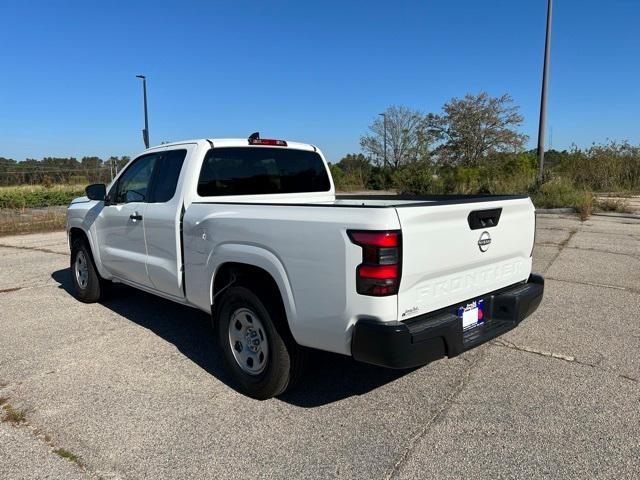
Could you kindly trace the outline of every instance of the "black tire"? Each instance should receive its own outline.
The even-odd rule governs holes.
[[[106,283],[97,272],[90,248],[83,239],[77,239],[72,242],[71,252],[70,269],[75,295],[77,299],[85,303],[93,303],[99,301],[104,295],[106,288]],[[80,280],[76,272],[76,262],[79,256],[86,262],[86,281]]]
[[[251,397],[262,400],[279,395],[295,384],[301,375],[305,356],[305,350],[296,343],[288,329],[286,316],[280,302],[269,299],[263,293],[260,297],[247,287],[240,286],[226,288],[217,301],[214,316],[215,330],[229,370],[237,384],[239,390]],[[268,352],[263,369],[260,373],[248,373],[241,367],[232,350],[229,326],[236,313],[247,309],[256,315],[268,342]]]

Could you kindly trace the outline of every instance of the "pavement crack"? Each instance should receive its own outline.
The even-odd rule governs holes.
[[[461,379],[450,394],[445,400],[437,411],[428,421],[414,436],[410,438],[405,449],[393,466],[384,477],[385,480],[389,480],[395,477],[403,465],[415,450],[418,443],[429,431],[447,412],[464,389],[467,384],[474,366],[477,366],[478,361],[473,362],[468,362],[468,366],[465,371]]]
[[[545,269],[543,273],[547,272],[555,262],[564,249],[573,237],[578,231],[575,227],[569,231],[568,237],[557,244],[558,250],[549,263]]]
[[[597,248],[572,247],[566,247],[566,248],[574,250],[588,251],[600,253],[604,253],[613,255],[617,255],[630,257],[634,259],[640,259],[640,255],[636,255],[628,253],[622,252],[616,252],[608,250]]]
[[[562,279],[556,277],[546,276],[545,279],[567,283],[597,287],[619,290],[635,293],[640,293],[640,289],[629,287],[625,287],[614,285],[596,283],[583,281]]]
[[[25,287],[12,287],[8,288],[0,289],[0,294],[3,293],[7,293],[17,291],[22,289]]]
[[[29,432],[31,437],[45,445],[48,449],[50,454],[57,455],[70,461],[78,469],[87,476],[92,479],[100,477],[88,469],[86,465],[81,461],[80,457],[63,448],[55,442],[49,434],[39,427],[33,424],[28,415],[33,411],[31,409],[23,410],[25,409],[16,410],[8,403],[11,397],[2,397],[3,410],[5,411],[2,421],[13,424],[13,428],[24,429]],[[7,420],[7,415],[6,411],[11,411],[21,413],[20,419],[15,421],[11,419]]]
[[[541,350],[526,346],[518,345],[507,341],[503,339],[498,339],[490,343],[493,345],[509,348],[515,350],[523,351],[529,353],[535,354],[540,356],[553,358],[561,360],[568,362],[574,362],[579,363],[574,356],[553,352]],[[588,364],[591,366],[596,366],[594,365]]]
[[[592,368],[610,374],[612,373],[621,378],[638,384],[638,379],[629,375],[615,372],[600,365],[601,360],[597,363],[592,363],[577,359],[575,356],[542,350],[527,346],[515,344],[506,340],[500,338],[491,342],[490,345],[497,346],[514,350],[521,351],[547,358],[550,358],[562,361]]]
[[[59,255],[68,256],[68,253],[59,252],[45,248],[34,247],[0,244],[0,248],[16,249],[20,250],[24,250],[35,251]]]
[[[25,290],[40,288],[56,286],[58,286],[54,284],[49,282],[47,283],[39,284],[15,287],[11,287],[2,289],[0,289],[0,294],[2,294]]]

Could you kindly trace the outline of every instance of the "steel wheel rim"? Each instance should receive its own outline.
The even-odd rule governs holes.
[[[87,285],[88,281],[88,270],[87,259],[83,251],[79,251],[76,256],[75,263],[75,268],[74,268],[76,280],[78,285],[81,289],[85,289]]]
[[[266,331],[257,315],[252,310],[243,307],[234,311],[229,322],[228,331],[229,344],[234,358],[239,367],[246,373],[253,375],[258,375],[263,372],[267,365],[269,349]]]

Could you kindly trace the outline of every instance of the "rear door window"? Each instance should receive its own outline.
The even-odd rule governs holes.
[[[224,147],[211,149],[205,157],[200,174],[197,191],[200,196],[218,196],[317,192],[325,192],[330,190],[330,181],[323,161],[318,153],[310,151],[282,148],[256,147]]]
[[[153,186],[152,202],[168,202],[174,197],[176,190],[177,184],[187,151],[185,150],[170,150],[163,153],[156,167],[156,173]]]

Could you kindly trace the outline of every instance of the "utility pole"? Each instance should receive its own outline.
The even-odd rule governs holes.
[[[538,145],[539,175],[539,179],[542,180],[544,173],[544,137],[546,117],[547,95],[548,78],[549,72],[550,50],[551,35],[552,13],[552,8],[553,4],[552,0],[548,0],[546,27],[545,47],[543,73],[541,98],[540,114],[538,136]]]
[[[387,139],[386,118],[386,113],[380,113],[379,115],[383,117],[383,128],[384,132],[383,139],[383,160],[384,162],[383,164],[386,168],[387,164]]]
[[[142,132],[143,134],[143,140],[146,148],[149,148],[149,136],[148,121],[147,98],[146,80],[146,76],[142,75],[138,75],[135,77],[142,79],[143,83],[143,89],[144,107],[145,127]]]

